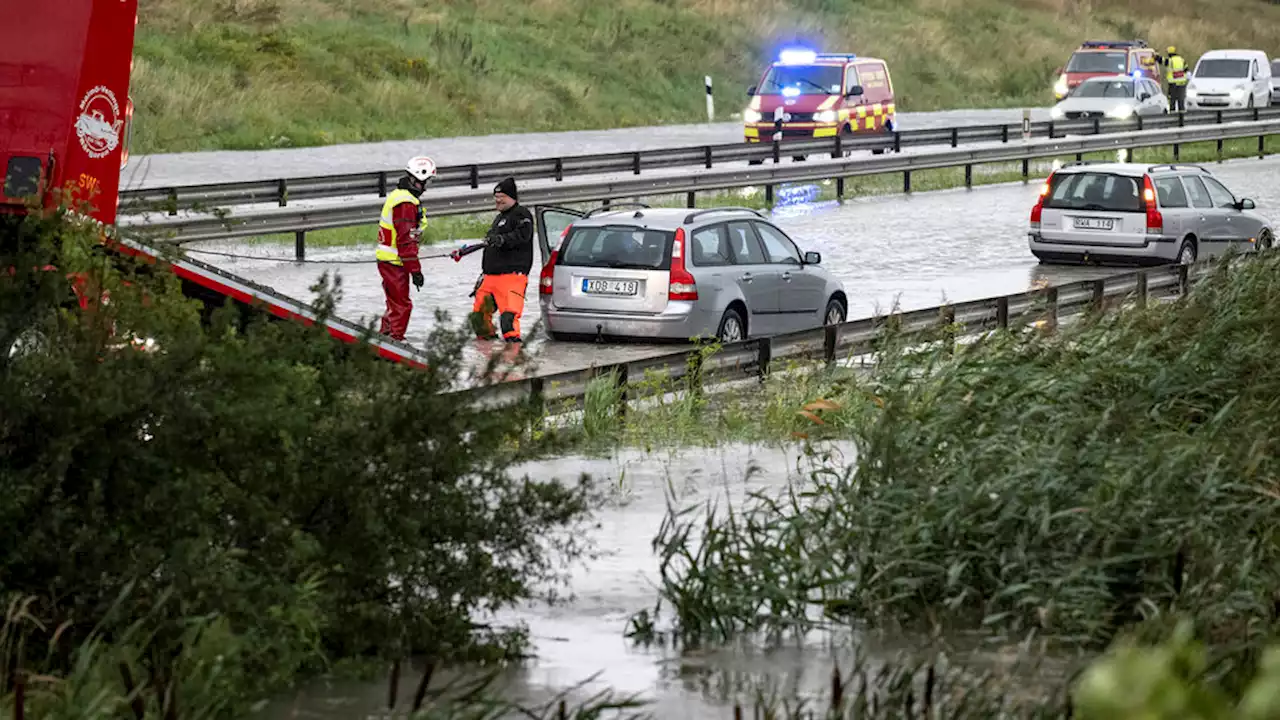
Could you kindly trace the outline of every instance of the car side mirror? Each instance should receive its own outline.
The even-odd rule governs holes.
[[[859,85],[850,88],[846,93],[846,97],[853,97],[862,96],[864,93],[864,88]]]
[[[804,264],[809,265],[819,265],[821,262],[821,256],[819,252],[809,251],[804,254]]]
[[[1144,101],[1148,100],[1153,96],[1149,93],[1143,92],[1139,97],[1139,101]]]
[[[753,86],[749,87],[747,91],[747,96],[752,97],[756,94],[757,86]]]
[[[1236,203],[1236,208],[1239,210],[1251,210],[1256,208],[1255,202],[1249,198],[1243,198]]]

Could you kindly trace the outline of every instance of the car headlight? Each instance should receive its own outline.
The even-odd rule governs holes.
[[[837,113],[833,110],[828,110],[815,113],[813,117],[814,121],[820,123],[832,123],[837,121]]]
[[[1237,87],[1231,91],[1231,97],[1235,100],[1244,100],[1248,92],[1248,87]]]
[[[743,110],[743,119],[745,123],[756,123],[761,122],[763,117],[761,113],[758,111],[750,109]]]
[[[1118,119],[1126,119],[1130,117],[1134,114],[1134,110],[1132,106],[1126,105],[1121,105],[1107,111],[1106,115],[1111,118]]]
[[[1067,75],[1061,74],[1053,87],[1056,96],[1060,98],[1065,96],[1068,92]]]
[[[1050,111],[1051,118],[1056,120],[1064,117],[1065,113],[1060,106],[1054,106]]]

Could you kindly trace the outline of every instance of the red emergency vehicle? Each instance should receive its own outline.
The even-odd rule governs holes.
[[[87,214],[107,227],[115,224],[121,171],[127,162],[133,107],[129,95],[138,0],[59,0],[27,3],[5,14],[0,30],[0,168],[6,170],[0,193],[0,213],[23,213],[31,197],[46,207],[56,207],[61,200],[92,205]],[[182,280],[183,292],[212,308],[232,297],[240,307],[264,310],[275,317],[313,324],[317,317],[308,304],[202,262],[186,258],[158,260],[160,253],[134,238],[108,242],[111,251],[138,257],[175,272]],[[426,357],[408,345],[377,336],[370,342],[383,358],[423,367]],[[325,321],[329,334],[349,343],[357,342],[364,331],[360,325],[332,317]],[[84,295],[82,278],[72,278],[82,307],[92,300]]]
[[[1156,62],[1156,52],[1142,40],[1114,41],[1086,41],[1074,52],[1065,66],[1056,71],[1058,77],[1053,87],[1055,99],[1061,100],[1083,81],[1093,77],[1124,74],[1145,76],[1159,83],[1161,78]]]
[[[833,137],[840,133],[889,133],[895,128],[894,91],[887,64],[883,59],[838,53],[822,54],[807,50],[793,49],[783,51],[764,73],[758,85],[748,89],[750,103],[743,113],[745,141],[750,142],[771,142],[778,131],[776,112],[781,109],[781,138],[816,138]]]

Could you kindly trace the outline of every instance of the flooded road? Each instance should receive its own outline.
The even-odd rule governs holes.
[[[821,252],[824,266],[841,280],[850,299],[849,319],[866,317],[893,307],[910,310],[1019,292],[1035,287],[1095,278],[1120,271],[1113,269],[1039,265],[1028,249],[1024,229],[1040,182],[1014,183],[973,188],[865,198],[775,208],[772,216],[804,249]],[[277,260],[243,260],[194,255],[298,298],[310,298],[309,288],[324,270],[341,273],[345,292],[338,314],[355,321],[382,314],[384,303],[380,282],[372,258],[372,246],[308,250],[309,264],[293,263],[291,247],[222,241],[195,243],[188,248],[281,258]],[[427,284],[410,295],[415,306],[407,335],[410,342],[421,345],[435,323],[434,308],[448,311],[452,322],[460,327],[471,308],[469,294],[479,274],[479,254],[456,263],[446,258],[423,261]],[[679,350],[680,345],[567,343],[549,341],[542,332],[532,333],[539,316],[536,261],[522,322],[527,352],[536,358],[532,371],[551,372],[633,359],[656,352]],[[1280,224],[1280,158],[1234,160],[1209,167],[1235,193],[1255,199],[1258,213]],[[445,252],[449,247],[435,246],[428,251]]]

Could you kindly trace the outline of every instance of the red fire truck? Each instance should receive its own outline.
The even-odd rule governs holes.
[[[116,222],[120,173],[128,160],[133,108],[129,95],[138,0],[45,0],[11,8],[0,27],[0,160],[5,172],[0,194],[0,213],[22,213],[33,196],[48,208],[61,200],[92,205],[87,214],[108,227]],[[308,304],[202,262],[186,258],[161,260],[159,251],[123,234],[109,245],[112,251],[143,258],[180,276],[185,294],[212,306],[221,306],[229,297],[242,307],[263,309],[274,317],[312,324],[318,319]],[[369,341],[383,358],[424,367],[425,356],[408,345],[378,336]],[[335,318],[324,320],[329,334],[347,343],[359,342],[364,330],[358,324]]]

